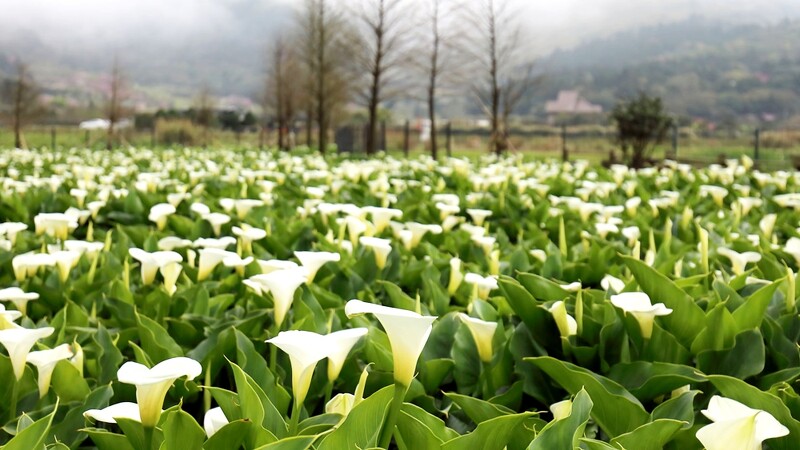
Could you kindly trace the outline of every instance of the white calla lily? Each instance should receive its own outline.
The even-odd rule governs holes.
[[[232,252],[216,248],[204,248],[199,251],[199,263],[197,279],[198,282],[208,278],[216,266],[223,262],[226,258],[234,256],[239,256]]]
[[[547,309],[552,315],[555,321],[561,336],[566,338],[577,334],[577,321],[567,313],[566,304],[562,301],[556,301]]]
[[[380,271],[386,266],[388,256],[391,252],[392,249],[390,240],[380,238],[363,236],[358,239],[361,245],[372,250],[375,257],[376,265]]]
[[[786,436],[791,432],[769,413],[765,411],[751,408],[735,400],[715,395],[710,399],[708,409],[700,411],[714,423],[702,427],[696,432],[696,436],[707,450],[761,450],[762,442],[768,439]]]
[[[26,314],[27,306],[28,302],[39,298],[39,294],[34,292],[28,293],[17,287],[12,287],[10,288],[0,289],[0,301],[11,301],[22,315]]]
[[[176,213],[176,207],[169,203],[160,203],[153,206],[150,210],[148,217],[148,219],[156,224],[158,230],[162,230],[166,227],[167,221],[169,216]]]
[[[328,342],[329,351],[328,358],[328,378],[331,382],[337,379],[340,373],[345,361],[351,350],[360,339],[368,333],[368,328],[355,328],[351,329],[346,329],[330,333],[324,337]]]
[[[151,253],[137,248],[131,248],[129,251],[130,256],[140,262],[142,281],[144,285],[149,285],[153,283],[157,274],[159,269],[172,263],[178,263],[182,262],[182,258],[180,254],[172,251],[160,251]]]
[[[740,275],[744,273],[747,264],[757,262],[761,260],[761,255],[758,253],[749,251],[740,253],[728,248],[722,247],[717,249],[717,253],[728,258],[731,262],[732,270],[735,275]]]
[[[385,330],[391,345],[394,363],[394,375],[395,381],[403,386],[408,387],[413,379],[417,361],[432,330],[432,323],[438,318],[434,316],[424,316],[410,311],[368,303],[358,300],[349,300],[345,307],[345,312],[348,317],[356,315],[369,313],[375,315]]]
[[[672,309],[667,308],[663,303],[652,304],[650,298],[647,294],[640,292],[626,292],[610,296],[611,303],[618,308],[622,309],[625,313],[630,314],[636,319],[639,324],[643,338],[648,339],[652,336],[653,325],[655,317],[668,315],[672,313]]]
[[[5,348],[9,355],[16,379],[21,380],[29,352],[38,340],[49,336],[54,332],[54,328],[48,327],[30,329],[19,327],[8,328],[0,331],[0,342]]]
[[[329,262],[336,262],[340,261],[341,257],[340,253],[328,252],[300,251],[295,251],[294,253],[295,257],[299,260],[301,265],[307,270],[308,284],[312,283],[319,269],[325,264]]]
[[[554,420],[559,420],[564,419],[570,416],[572,412],[572,400],[568,399],[550,405],[549,409],[553,415]]]
[[[178,378],[185,377],[191,381],[202,373],[202,366],[196,361],[190,358],[182,357],[175,357],[161,362],[150,368],[138,363],[129,361],[122,365],[117,373],[118,380],[123,383],[135,385],[137,399],[142,425],[146,427],[155,427],[160,417],[165,396],[168,390]]]
[[[464,275],[461,271],[462,262],[459,257],[454,257],[449,260],[450,270],[448,285],[448,291],[450,295],[454,295],[458,289],[464,279]]]
[[[491,322],[471,317],[463,313],[459,313],[458,316],[462,323],[466,325],[470,332],[475,342],[480,360],[485,363],[489,363],[492,359],[493,355],[493,338],[497,328],[498,322]]]
[[[497,278],[494,276],[490,276],[484,277],[479,274],[470,272],[465,275],[463,281],[473,286],[474,294],[478,298],[485,300],[488,299],[491,291],[498,288]]]
[[[83,413],[84,417],[98,422],[111,423],[113,424],[117,423],[116,419],[128,419],[141,422],[141,418],[138,404],[131,402],[122,402],[114,404],[102,409],[89,409]]]
[[[32,364],[37,368],[38,376],[38,383],[40,398],[45,396],[49,389],[53,371],[58,362],[72,358],[75,354],[69,344],[62,344],[52,349],[30,352],[27,356],[27,362]]]
[[[369,206],[362,208],[362,211],[370,215],[375,228],[375,233],[380,233],[388,226],[392,219],[401,218],[403,214],[401,210],[393,208],[386,208],[380,207]]]
[[[220,407],[210,408],[205,414],[203,422],[204,429],[208,438],[212,437],[215,433],[230,422]]]
[[[24,254],[18,255],[12,259],[12,266],[16,280],[20,282],[25,280],[26,278],[35,276],[36,273],[39,268],[45,266],[56,266],[56,261],[52,255],[44,253],[28,253]]]
[[[291,269],[286,269],[274,271],[267,274],[257,275],[249,279],[260,284],[262,292],[268,291],[272,294],[274,306],[274,317],[277,327],[280,328],[292,304],[296,290],[307,281],[307,273],[305,269],[301,267]]]
[[[292,370],[292,389],[296,405],[301,405],[304,401],[308,392],[313,372],[317,362],[329,355],[329,341],[322,335],[308,331],[292,330],[281,332],[275,337],[266,341],[278,347],[289,356]]]
[[[203,216],[203,219],[207,221],[210,224],[215,235],[218,236],[221,234],[221,227],[225,224],[229,223],[231,219],[228,215],[221,213],[210,213]]]

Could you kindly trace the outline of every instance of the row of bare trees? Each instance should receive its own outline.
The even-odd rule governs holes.
[[[499,154],[508,148],[509,118],[535,80],[519,22],[509,0],[304,0],[294,25],[283,31],[270,47],[264,89],[264,111],[277,124],[279,148],[288,149],[294,144],[289,132],[302,112],[306,119],[306,142],[310,143],[315,129],[317,146],[323,154],[328,148],[331,129],[345,116],[348,108],[358,105],[366,111],[366,150],[370,155],[379,149],[378,126],[384,104],[397,99],[411,99],[424,102],[431,128],[430,151],[434,158],[438,156],[437,111],[441,97],[446,96],[478,103],[489,121],[491,130],[490,149]],[[19,64],[16,76],[2,83],[2,112],[13,126],[16,146],[24,147],[23,126],[41,111],[38,100],[40,91],[25,64]],[[110,78],[105,113],[108,124],[107,147],[113,146],[117,126],[126,113],[124,106],[129,93],[123,72],[115,58]],[[203,145],[208,143],[207,132],[213,120],[214,102],[210,90],[205,86],[195,100],[195,122],[203,128]]]
[[[431,127],[430,151],[433,157],[438,157],[437,128],[437,110],[441,96],[461,97],[471,102],[477,101],[489,120],[491,131],[490,150],[500,153],[508,147],[508,125],[510,116],[535,80],[517,20],[507,0],[363,0],[334,4],[334,0],[305,0],[294,27],[285,32],[274,42],[269,56],[264,105],[278,126],[278,141],[281,149],[291,146],[285,134],[302,111],[307,118],[306,141],[311,142],[312,128],[316,126],[318,147],[322,153],[328,148],[329,133],[348,105],[357,104],[366,110],[366,151],[370,154],[378,150],[378,129],[382,107],[388,101],[405,98],[420,100],[425,103]]]

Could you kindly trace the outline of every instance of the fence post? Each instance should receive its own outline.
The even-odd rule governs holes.
[[[56,147],[56,131],[55,127],[52,127],[51,130],[51,150],[54,150]]]
[[[446,152],[448,157],[452,157],[452,123],[448,122],[446,126]]]
[[[403,146],[403,151],[406,158],[409,156],[410,138],[410,121],[406,120],[404,125]]]
[[[672,130],[672,158],[677,159],[678,149],[679,130],[678,129],[677,123],[673,123]]]
[[[562,161],[567,162],[569,158],[568,156],[567,135],[567,128],[565,124],[561,126],[561,130],[562,150]]]
[[[754,134],[754,159],[756,163],[759,161],[760,145],[760,128],[756,128]]]

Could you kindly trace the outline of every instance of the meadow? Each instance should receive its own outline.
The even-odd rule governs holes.
[[[671,161],[640,171],[579,160],[567,163],[522,155],[443,158],[382,154],[369,158],[225,147],[151,150],[143,146],[107,151],[75,149],[0,150],[0,404],[2,449],[182,450],[187,449],[562,449],[796,449],[800,436],[800,361],[796,274],[800,264],[800,177],[797,172],[763,170],[746,156],[699,168]]]

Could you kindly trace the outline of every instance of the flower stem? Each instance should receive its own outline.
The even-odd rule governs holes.
[[[19,391],[20,380],[15,380],[12,387],[11,398],[8,405],[9,411],[9,418],[7,422],[10,422],[17,418],[16,409],[17,411],[17,406]]]
[[[291,412],[289,427],[289,435],[292,436],[296,435],[301,411],[302,405],[295,401],[293,405],[292,414]]]
[[[144,438],[144,449],[147,450],[152,450],[152,445],[153,429],[155,428],[146,426],[144,428],[143,426]]]
[[[394,395],[387,418],[382,429],[380,440],[380,448],[388,449],[399,415],[408,387],[396,382],[394,386]]]
[[[487,393],[487,400],[495,395],[495,390],[492,378],[490,371],[491,367],[489,362],[482,362],[482,374],[484,378],[485,385]]]
[[[324,409],[331,399],[332,395],[333,387],[333,381],[329,381],[326,387],[323,408]]]

